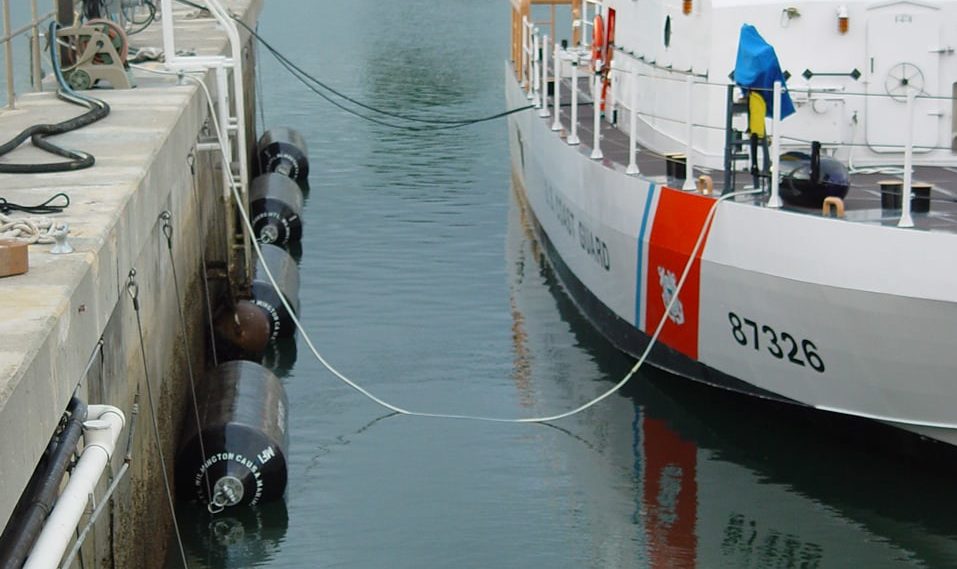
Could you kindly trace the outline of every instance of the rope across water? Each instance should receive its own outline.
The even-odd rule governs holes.
[[[375,403],[392,412],[408,416],[467,420],[503,423],[545,423],[569,417],[582,412],[614,394],[630,381],[646,362],[662,331],[686,281],[692,266],[699,253],[721,203],[742,196],[762,193],[761,189],[727,193],[714,200],[675,288],[674,292],[645,349],[629,372],[611,388],[589,401],[573,409],[559,413],[535,417],[511,418],[448,413],[438,413],[409,410],[381,399],[334,367],[317,349],[311,337],[282,293],[278,296],[309,349],[320,364],[341,381]],[[219,142],[219,148],[224,160],[230,160],[223,144],[226,137],[216,116],[214,103],[207,87],[201,79],[186,73],[173,73],[142,68],[146,71],[179,76],[194,83],[201,88],[207,100],[215,134]],[[243,206],[238,184],[232,179],[231,190],[242,221],[249,235],[255,234],[248,213]],[[267,264],[263,261],[262,266],[269,283],[277,292],[281,289]],[[251,239],[252,248],[259,259],[264,258],[258,242]]]

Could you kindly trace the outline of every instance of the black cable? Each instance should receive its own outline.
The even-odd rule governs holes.
[[[349,108],[333,99],[327,94],[321,91],[307,80],[308,75],[300,72],[296,66],[290,62],[279,53],[269,50],[279,63],[297,79],[313,92],[331,104],[344,111],[357,117],[370,122],[391,128],[416,132],[444,130],[458,128],[496,119],[512,114],[534,108],[533,104],[485,117],[448,123],[444,122],[437,125],[417,126],[400,125],[369,116]],[[413,120],[406,117],[400,117],[406,120]],[[433,122],[431,121],[418,121],[422,122]],[[392,113],[383,113],[390,115]]]
[[[144,21],[138,21],[134,18],[127,17],[127,21],[131,24],[131,29],[126,32],[127,36],[131,36],[139,33],[145,30],[154,22],[157,12],[157,8],[152,0],[144,0],[144,4],[148,9],[149,13]],[[134,29],[133,30],[133,26],[140,26]],[[125,8],[124,10],[124,16],[126,16]]]
[[[45,201],[39,204],[31,206],[19,204],[11,202],[0,196],[0,213],[6,214],[12,211],[18,211],[30,214],[40,215],[60,213],[70,205],[70,197],[65,193],[62,192],[55,194]],[[54,205],[53,202],[61,197],[66,202],[62,205]]]
[[[61,99],[74,104],[87,107],[89,111],[80,115],[55,124],[41,124],[33,125],[25,129],[12,139],[0,146],[0,156],[4,156],[18,147],[29,138],[34,146],[53,154],[70,159],[62,162],[32,164],[20,164],[0,163],[0,173],[46,173],[78,170],[93,166],[96,158],[85,152],[65,149],[46,140],[47,136],[57,135],[72,131],[98,121],[107,116],[110,111],[109,105],[104,101],[78,93],[67,83],[62,73],[59,50],[55,41],[60,24],[53,20],[49,26],[50,50],[54,73],[60,87],[56,95]]]
[[[535,105],[529,105],[481,118],[452,120],[444,119],[427,119],[405,115],[377,108],[357,100],[329,86],[297,65],[270,44],[252,28],[239,18],[232,16],[234,20],[245,29],[276,58],[287,71],[317,95],[338,108],[357,117],[370,122],[391,128],[412,131],[429,131],[459,128],[504,117],[514,113],[532,109]],[[434,126],[419,127],[396,124],[363,114],[335,101],[326,93],[319,91],[323,89],[353,104],[369,111],[405,121],[421,123]],[[176,0],[181,3],[201,10],[206,8],[189,0]]]
[[[233,19],[243,27],[260,43],[289,70],[293,69],[304,78],[318,86],[351,103],[367,110],[390,117],[408,121],[428,124],[445,125],[455,128],[501,118],[509,114],[534,108],[534,105],[529,105],[501,113],[480,118],[451,120],[445,119],[425,119],[401,114],[377,108],[357,100],[341,92],[326,84],[300,67],[271,45],[254,30],[237,18]],[[419,130],[431,130],[429,129],[415,129]],[[397,128],[409,128],[401,127],[396,125]]]

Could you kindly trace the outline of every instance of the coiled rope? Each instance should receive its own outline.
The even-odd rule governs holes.
[[[14,217],[0,213],[0,239],[14,240],[31,244],[51,244],[55,242],[53,234],[57,227],[52,219],[43,217]]]

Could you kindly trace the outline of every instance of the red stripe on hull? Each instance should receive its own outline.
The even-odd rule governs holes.
[[[672,290],[681,276],[710,210],[714,203],[714,199],[663,187],[657,207],[650,238],[647,274],[647,290],[645,328],[649,334],[655,330],[663,315]],[[698,360],[699,301],[701,256],[707,235],[693,263],[683,287],[659,338],[661,342],[693,359]]]

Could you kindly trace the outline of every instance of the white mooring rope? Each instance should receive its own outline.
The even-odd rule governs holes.
[[[710,209],[672,296],[645,349],[634,365],[618,383],[597,397],[571,410],[556,414],[537,417],[517,418],[490,417],[460,414],[423,412],[409,410],[390,403],[374,395],[331,365],[316,348],[311,338],[280,289],[268,265],[263,261],[262,266],[269,281],[308,347],[319,363],[340,380],[372,401],[394,413],[407,416],[470,420],[503,423],[545,423],[569,417],[584,411],[614,394],[627,384],[647,360],[663,329],[685,283],[691,268],[699,252],[721,202],[741,196],[761,193],[760,188],[727,193],[715,200]],[[165,75],[174,75],[194,82],[203,90],[210,110],[210,115],[219,144],[220,151],[226,164],[230,162],[223,143],[225,138],[215,112],[215,108],[210,92],[202,80],[189,74],[162,71],[139,66],[132,66],[145,71]],[[240,211],[242,221],[250,235],[254,235],[254,230],[244,207],[235,180],[229,171],[233,196]],[[263,258],[259,244],[254,238],[250,240],[258,258]]]

